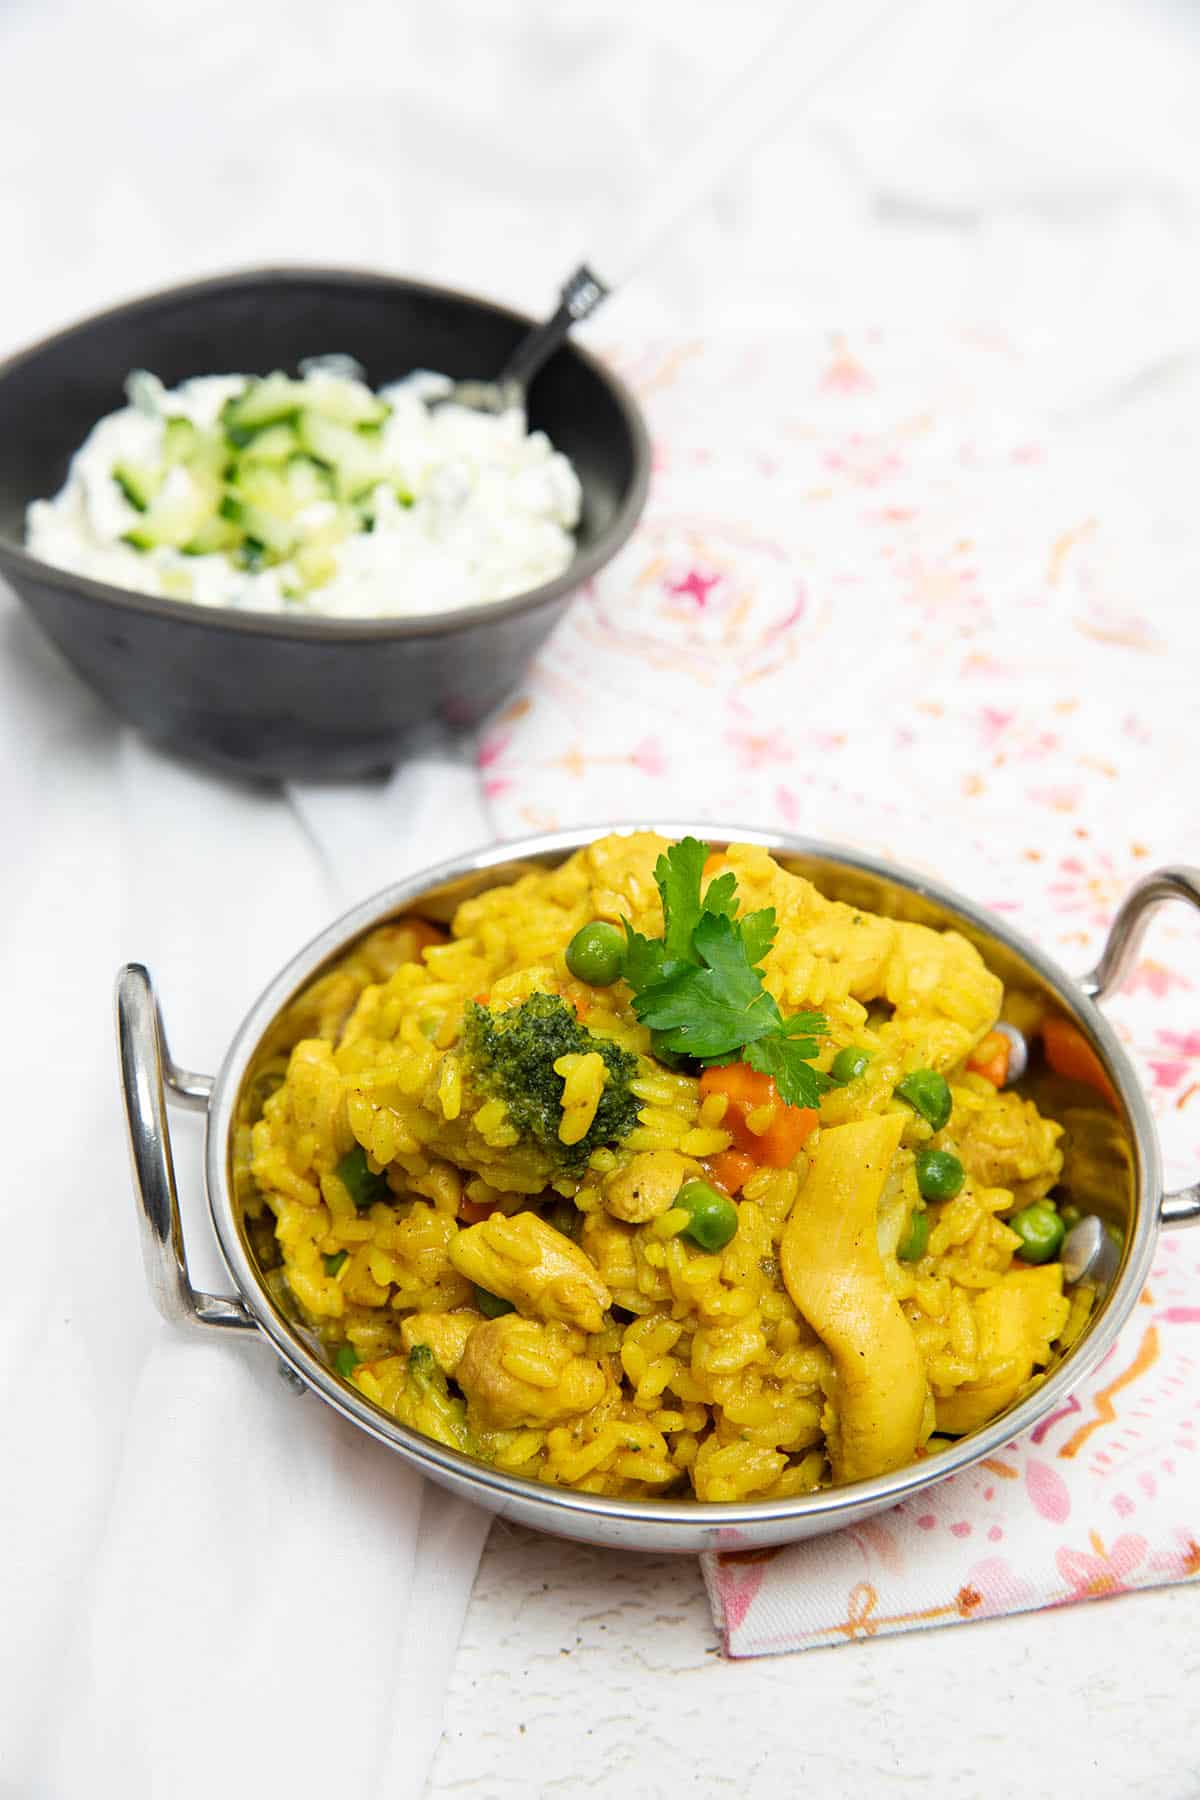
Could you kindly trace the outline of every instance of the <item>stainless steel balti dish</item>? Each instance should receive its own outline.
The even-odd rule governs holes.
[[[345,914],[287,964],[245,1017],[215,1078],[189,1073],[170,1060],[149,974],[139,965],[126,966],[117,985],[120,1056],[147,1275],[158,1308],[169,1322],[220,1330],[257,1330],[275,1353],[290,1388],[312,1393],[441,1485],[513,1521],[571,1538],[624,1549],[683,1552],[779,1544],[847,1526],[979,1461],[1054,1410],[1102,1358],[1134,1306],[1151,1264],[1159,1231],[1200,1220],[1200,1185],[1164,1194],[1155,1128],[1137,1077],[1098,1004],[1119,986],[1152,910],[1174,897],[1200,908],[1200,870],[1167,868],[1145,877],[1124,900],[1096,969],[1076,980],[1009,926],[939,884],[850,850],[796,838],[692,824],[660,827],[673,838],[692,832],[717,846],[736,841],[758,843],[829,895],[886,915],[957,930],[973,941],[1005,983],[1031,990],[1084,1034],[1109,1078],[1116,1102],[1100,1206],[1120,1232],[1122,1249],[1089,1270],[1100,1289],[1089,1326],[1035,1390],[991,1423],[934,1455],[887,1475],[790,1499],[721,1503],[605,1497],[513,1477],[403,1427],[333,1372],[317,1342],[272,1297],[239,1212],[233,1180],[233,1136],[252,1108],[256,1071],[269,1052],[272,1026],[296,995],[367,932],[400,914],[415,914],[444,925],[462,900],[535,868],[557,865],[597,833],[574,831],[519,841],[463,857],[397,884]],[[234,1291],[225,1297],[197,1292],[189,1277],[169,1135],[167,1102],[206,1113],[206,1186],[211,1217]]]

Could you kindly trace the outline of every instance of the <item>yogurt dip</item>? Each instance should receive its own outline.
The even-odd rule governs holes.
[[[215,375],[194,378],[169,391],[152,375],[136,371],[125,385],[130,404],[99,421],[75,455],[61,492],[28,508],[25,547],[45,562],[128,589],[204,606],[355,618],[440,614],[524,593],[561,574],[573,558],[581,498],[579,481],[568,459],[516,409],[490,416],[448,402],[430,407],[452,387],[449,378],[422,371],[372,393],[351,359],[337,357],[303,363],[300,378]]]

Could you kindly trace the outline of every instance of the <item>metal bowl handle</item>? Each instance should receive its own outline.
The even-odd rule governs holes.
[[[1178,864],[1150,872],[1137,883],[1123,901],[1114,918],[1098,963],[1079,983],[1089,998],[1099,1001],[1119,989],[1135,958],[1152,915],[1164,902],[1181,899],[1200,911],[1200,869]],[[1179,1226],[1200,1223],[1200,1182],[1164,1196],[1159,1213],[1163,1226]]]
[[[179,1068],[171,1060],[151,979],[145,967],[132,963],[123,968],[117,981],[116,1008],[122,1087],[139,1209],[140,1234],[146,1276],[157,1307],[167,1322],[254,1329],[254,1321],[239,1300],[196,1291],[188,1275],[163,1083],[180,1105],[206,1111],[212,1080]]]

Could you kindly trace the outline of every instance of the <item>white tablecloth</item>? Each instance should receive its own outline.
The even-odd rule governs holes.
[[[18,1148],[6,1194],[7,1248],[18,1272],[3,1317],[3,1400],[12,1475],[0,1488],[6,1544],[0,1779],[17,1796],[83,1792],[188,1794],[228,1729],[248,1781],[286,1720],[308,1756],[297,1793],[322,1791],[334,1765],[365,1794],[419,1788],[472,1557],[469,1543],[429,1556],[413,1486],[393,1471],[404,1545],[380,1557],[381,1492],[342,1476],[364,1452],[306,1402],[290,1402],[253,1348],[167,1342],[142,1292],[115,1097],[108,993],[115,961],[129,953],[155,965],[178,1055],[204,1068],[281,954],[348,900],[437,847],[413,814],[472,837],[484,828],[472,776],[443,762],[389,793],[253,795],[158,759],[120,733],[17,615],[3,611],[2,654],[6,1120]],[[744,9],[698,4],[407,8],[189,0],[164,11],[137,0],[100,8],[17,0],[0,20],[3,69],[0,344],[13,346],[108,300],[196,272],[285,258],[381,266],[480,287],[537,310],[589,239],[588,220],[619,221],[656,165],[697,124],[728,70],[783,13],[783,0]],[[1042,351],[1034,399],[1064,446],[1087,450],[1109,514],[1128,516],[1147,601],[1200,568],[1194,510],[1198,216],[1197,32],[1184,6],[1016,8],[972,51],[978,9],[924,6],[908,52],[850,76],[719,192],[674,254],[598,319],[591,337],[627,350],[656,330],[678,338],[734,327],[991,324]],[[270,1449],[271,1490],[300,1489],[290,1527],[246,1509],[255,1465],[247,1434]],[[343,892],[335,892],[316,842],[337,844]],[[363,853],[364,823],[384,825],[382,864]],[[179,1162],[194,1196],[195,1134],[184,1131]],[[198,1417],[171,1418],[174,1391],[193,1393]],[[299,1591],[287,1531],[309,1556]],[[316,1534],[349,1485],[353,1509]],[[696,417],[710,416],[719,396],[696,389]],[[1030,404],[997,381],[995,407]]]

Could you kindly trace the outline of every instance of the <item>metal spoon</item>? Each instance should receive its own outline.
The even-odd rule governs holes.
[[[450,402],[482,412],[497,413],[523,406],[527,389],[536,374],[562,344],[573,326],[590,315],[612,291],[583,263],[568,278],[561,290],[560,302],[555,312],[521,339],[497,377],[491,381],[466,379],[453,384],[444,394],[430,398],[432,408]]]

